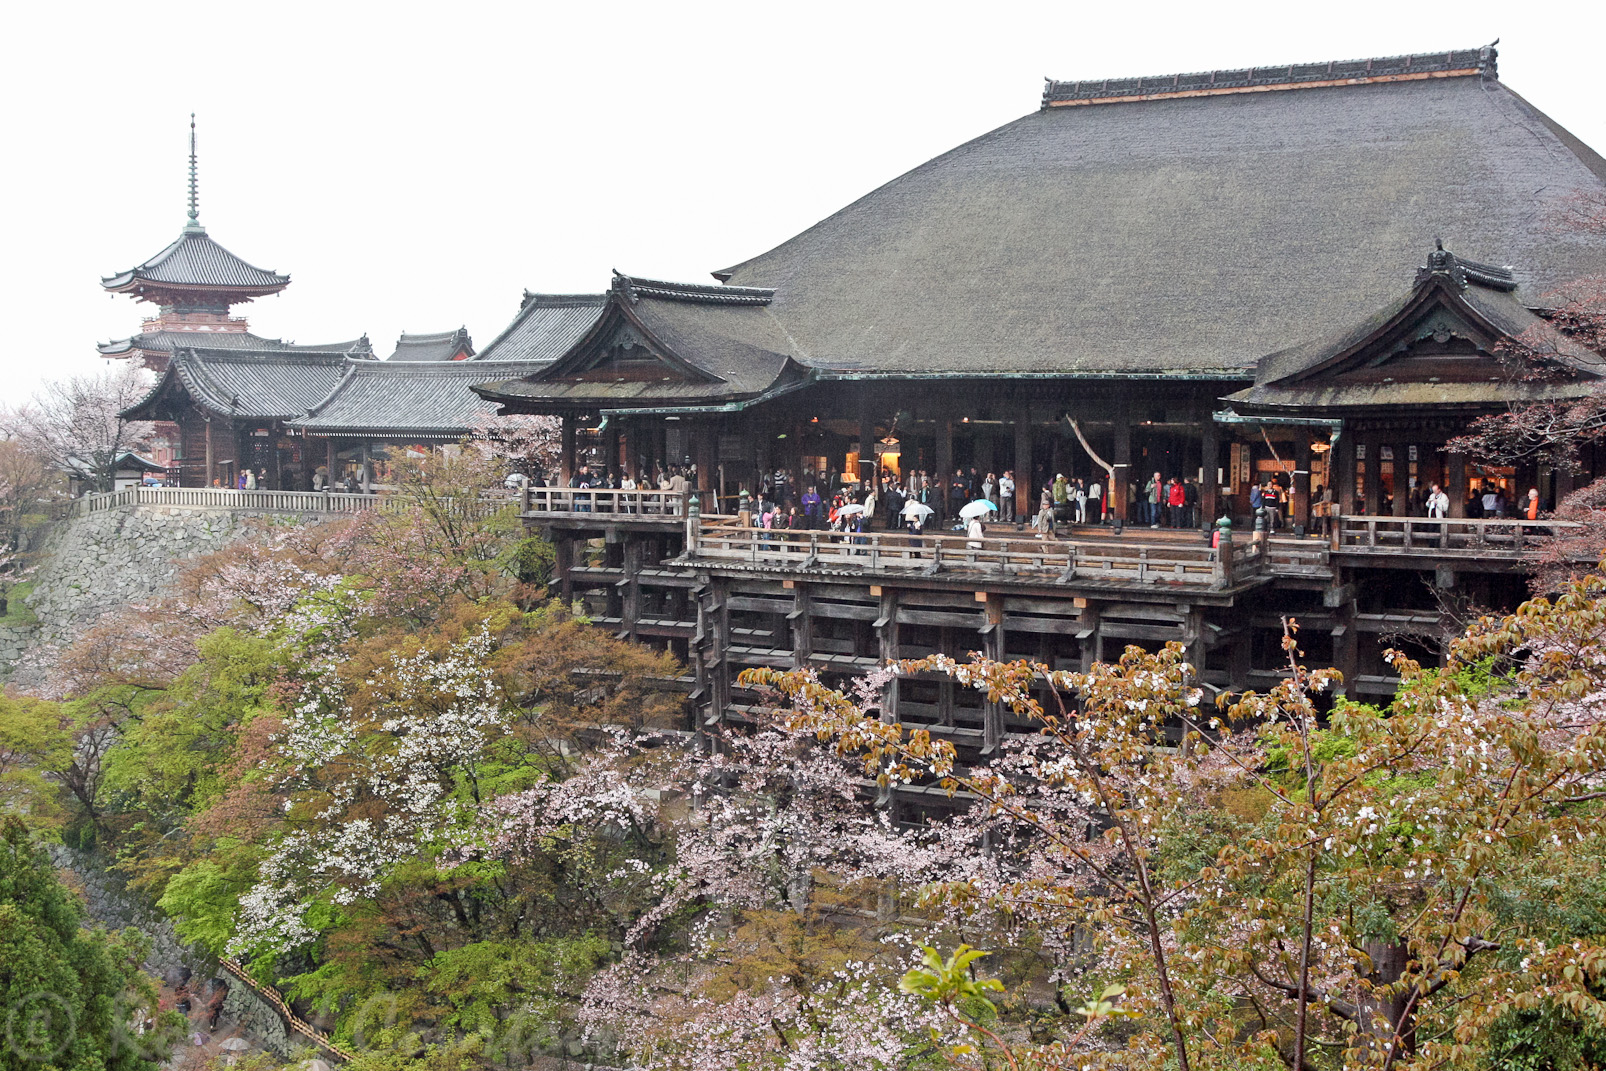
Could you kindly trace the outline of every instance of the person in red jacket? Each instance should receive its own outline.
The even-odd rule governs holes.
[[[1186,490],[1181,481],[1173,477],[1168,484],[1166,492],[1166,500],[1169,507],[1171,527],[1181,529],[1185,524]]]

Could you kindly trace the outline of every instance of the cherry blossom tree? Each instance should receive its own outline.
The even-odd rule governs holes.
[[[150,388],[149,372],[129,365],[48,383],[29,402],[0,415],[0,428],[60,473],[82,475],[94,490],[111,491],[116,460],[123,452],[135,449],[150,433],[150,424],[126,420],[121,413],[142,399]]]

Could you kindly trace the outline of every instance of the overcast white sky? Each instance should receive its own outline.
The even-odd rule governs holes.
[[[1606,152],[1605,2],[1141,3],[628,3],[133,3],[13,4],[5,18],[8,53],[0,70],[6,162],[0,206],[0,294],[12,338],[0,365],[0,402],[26,397],[41,379],[99,368],[94,342],[132,334],[149,307],[103,294],[97,280],[157,253],[184,222],[188,113],[200,116],[202,219],[214,238],[251,263],[293,274],[286,293],[242,307],[257,334],[311,343],[369,335],[383,355],[399,333],[467,327],[483,345],[512,317],[522,290],[600,291],[611,270],[689,281],[762,252],[905,170],[1037,107],[1043,78],[1099,78],[1470,48],[1499,37],[1502,80],[1596,148]]]

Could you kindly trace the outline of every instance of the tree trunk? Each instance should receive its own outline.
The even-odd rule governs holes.
[[[1402,942],[1369,941],[1362,944],[1362,950],[1371,960],[1371,969],[1363,976],[1374,991],[1361,994],[1357,1002],[1358,1014],[1357,1030],[1369,1049],[1382,1053],[1394,1040],[1397,1026],[1402,1051],[1397,1057],[1415,1052],[1414,1010],[1408,1022],[1403,1022],[1415,985],[1398,986],[1399,981],[1406,973],[1410,960],[1409,946]]]

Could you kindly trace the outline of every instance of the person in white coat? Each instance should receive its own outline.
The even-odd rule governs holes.
[[[1432,518],[1443,518],[1447,517],[1450,504],[1448,496],[1437,484],[1433,484],[1426,503],[1428,516]]]

